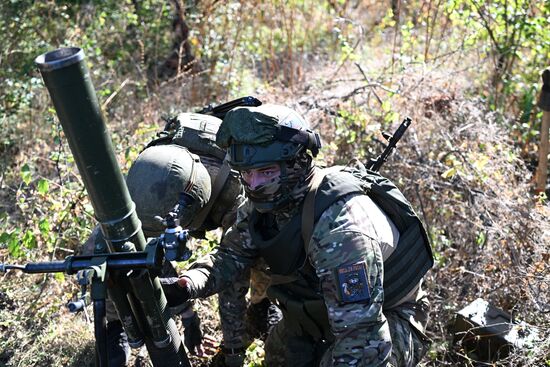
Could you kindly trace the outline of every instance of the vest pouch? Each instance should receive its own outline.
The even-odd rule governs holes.
[[[332,342],[334,337],[330,330],[328,317],[326,307],[322,299],[303,299],[296,295],[281,285],[277,285],[268,287],[267,293],[268,297],[276,300],[283,314],[286,329],[289,334],[300,337],[308,336],[317,342],[323,340]]]
[[[172,140],[172,144],[176,144],[184,146],[193,151],[200,152],[204,154],[208,154],[222,160],[224,159],[226,152],[217,146],[215,142],[217,132],[222,120],[213,116],[194,113],[181,113],[176,116],[177,128]]]

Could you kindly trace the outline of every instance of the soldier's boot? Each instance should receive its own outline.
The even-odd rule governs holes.
[[[120,321],[118,320],[108,322],[107,327],[107,339],[108,367],[124,367],[128,364],[131,353],[130,347],[128,343],[128,339]]]
[[[251,337],[265,340],[268,334],[273,328],[282,318],[282,312],[276,305],[270,302],[268,298],[265,298],[260,302],[249,306],[246,313],[246,321],[247,331]]]

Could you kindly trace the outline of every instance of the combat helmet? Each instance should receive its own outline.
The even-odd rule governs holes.
[[[306,120],[295,111],[285,106],[265,104],[257,107],[240,107],[228,112],[219,128],[216,138],[217,145],[228,150],[228,160],[231,167],[240,171],[264,166],[275,163],[280,164],[281,172],[279,182],[273,183],[272,187],[253,190],[243,182],[248,197],[259,211],[268,211],[280,209],[291,201],[296,199],[297,190],[303,193],[304,184],[311,172],[312,166],[312,157],[316,156],[321,146],[319,135],[311,130]]]
[[[153,217],[158,216],[163,216],[174,208],[182,197],[185,202],[185,209],[179,212],[180,225],[186,229],[194,218],[209,201],[211,194],[211,180],[208,172],[197,155],[193,154],[183,147],[173,144],[150,146],[138,155],[138,157],[129,170],[126,182],[131,196],[136,205],[136,211],[142,223],[142,227],[147,236],[157,236],[165,230],[160,222]]]
[[[222,122],[220,118],[199,113],[183,112],[167,120],[168,123],[163,131],[159,133],[157,138],[151,141],[145,149],[155,146],[173,144],[187,148],[190,152],[199,156],[201,162],[205,167],[210,175],[212,186],[211,200],[186,228],[192,230],[194,237],[203,237],[205,232],[225,225],[230,218],[228,216],[243,199],[241,185],[238,173],[229,169],[228,163],[224,159],[227,153],[216,144],[216,134]]]

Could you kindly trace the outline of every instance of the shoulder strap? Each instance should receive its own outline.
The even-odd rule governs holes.
[[[197,213],[197,215],[190,225],[191,228],[196,229],[200,228],[210,211],[215,202],[222,190],[226,182],[231,170],[228,163],[224,160],[219,170],[215,180],[212,186],[212,190],[210,199],[206,205]]]
[[[307,255],[310,240],[313,232],[314,224],[315,202],[315,198],[317,190],[325,176],[330,173],[341,169],[343,167],[336,166],[324,169],[319,169],[314,175],[311,182],[309,190],[304,200],[304,204],[302,208],[302,232],[302,237],[306,254]]]

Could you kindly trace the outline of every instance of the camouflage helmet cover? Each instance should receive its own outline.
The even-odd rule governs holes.
[[[309,149],[315,157],[321,145],[319,135],[310,130],[308,123],[295,111],[285,106],[279,105],[265,104],[257,107],[240,107],[228,112],[219,128],[216,138],[216,143],[223,148],[228,148],[229,162],[233,168],[240,169],[258,167],[277,161],[284,161],[292,159],[303,149]]]
[[[191,153],[185,148],[178,145],[164,145],[152,146],[144,150],[138,157],[129,170],[126,182],[131,196],[136,205],[137,214],[141,221],[144,232],[147,236],[158,236],[164,229],[161,223],[154,219],[155,216],[164,216],[176,206],[181,192],[185,193],[193,199],[179,216],[180,224],[184,228],[189,224],[200,209],[206,205],[211,196],[211,180],[207,170],[200,161],[199,157]]]

